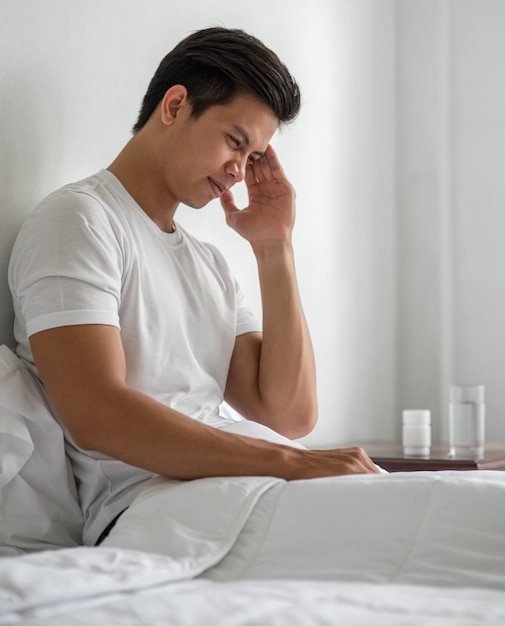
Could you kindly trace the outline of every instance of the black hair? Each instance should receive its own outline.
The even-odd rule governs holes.
[[[198,117],[211,106],[229,104],[238,94],[249,94],[257,98],[273,111],[281,124],[293,121],[300,110],[301,100],[299,87],[285,65],[280,60],[276,54],[255,37],[239,29],[215,27],[194,32],[184,39],[164,57],[150,83],[144,98],[137,122],[133,128],[134,133],[138,132],[146,123],[171,86],[178,84],[186,86],[193,116]]]

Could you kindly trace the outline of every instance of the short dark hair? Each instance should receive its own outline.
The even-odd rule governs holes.
[[[274,52],[268,48],[258,39],[242,30],[215,27],[193,32],[164,57],[150,83],[144,98],[137,122],[133,128],[134,133],[138,132],[146,123],[171,86],[178,84],[186,86],[193,116],[198,117],[211,106],[229,104],[238,94],[249,94],[256,97],[273,111],[281,124],[294,120],[300,109],[300,90],[292,75]]]

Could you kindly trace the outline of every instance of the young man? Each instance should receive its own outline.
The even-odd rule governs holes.
[[[9,276],[16,316],[15,329],[19,354],[42,380],[55,416],[63,426],[85,516],[84,543],[94,544],[106,526],[129,505],[141,486],[153,473],[184,479],[221,475],[273,475],[289,479],[378,471],[361,449],[311,451],[267,441],[272,430],[290,439],[306,435],[315,425],[317,413],[314,355],[297,288],[291,236],[295,215],[295,195],[269,142],[280,124],[294,119],[301,105],[298,87],[279,58],[256,39],[238,30],[211,28],[187,37],[162,61],[148,89],[132,138],[107,170],[59,190],[45,199],[23,226],[13,250]],[[198,209],[219,196],[228,224],[250,243],[258,264],[263,310],[262,329],[244,303],[243,298],[221,254],[213,246],[197,241],[173,220],[180,202]],[[223,399],[259,428],[263,440],[228,432],[231,422],[218,414]],[[237,210],[230,188],[244,180],[249,194],[249,207]]]

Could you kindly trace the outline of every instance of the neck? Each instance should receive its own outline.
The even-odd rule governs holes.
[[[160,173],[157,166],[154,162],[149,151],[145,149],[141,130],[127,144],[107,169],[114,174],[141,208],[156,224],[163,232],[174,232],[174,216],[178,203],[164,187]]]

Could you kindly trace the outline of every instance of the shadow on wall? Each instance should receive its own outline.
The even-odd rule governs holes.
[[[41,184],[45,161],[42,138],[43,117],[40,113],[45,107],[38,94],[48,94],[47,84],[43,91],[38,90],[39,81],[23,81],[23,73],[18,71],[15,76],[9,75],[0,77],[2,88],[0,96],[0,117],[2,121],[0,128],[0,211],[0,343],[14,348],[12,301],[7,279],[8,264],[13,244],[18,231],[26,216],[40,199]]]

